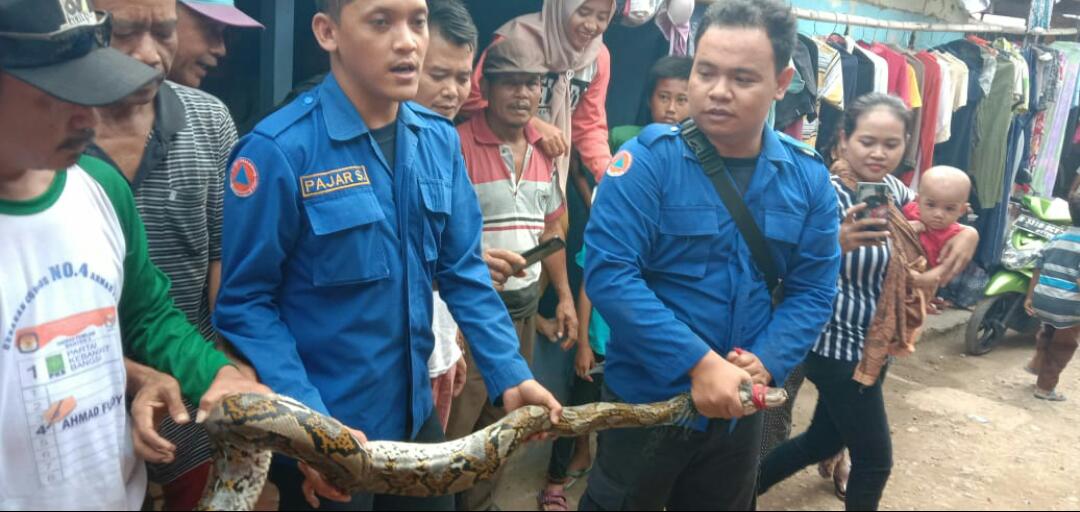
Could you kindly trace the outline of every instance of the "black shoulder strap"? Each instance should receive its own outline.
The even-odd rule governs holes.
[[[691,118],[681,124],[682,137],[694,152],[719,195],[748,246],[756,266],[764,275],[770,293],[775,293],[780,282],[779,273],[774,259],[767,244],[766,239],[734,184],[733,180],[722,159],[705,135],[697,127]]]

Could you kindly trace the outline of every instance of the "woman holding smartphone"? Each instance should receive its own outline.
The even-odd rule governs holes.
[[[891,259],[897,258],[894,232],[904,228],[893,221],[865,215],[866,203],[856,204],[861,182],[865,191],[885,185],[896,210],[915,199],[915,194],[891,174],[900,164],[906,149],[913,118],[900,99],[882,94],[870,94],[857,99],[846,112],[838,144],[837,159],[832,166],[833,180],[843,217],[840,237],[843,259],[833,317],[805,361],[805,375],[818,387],[819,397],[812,421],[806,432],[777,447],[763,460],[759,488],[760,494],[805,467],[831,458],[846,446],[850,451],[852,465],[846,491],[846,509],[851,510],[876,510],[892,468],[892,447],[882,388],[884,368],[872,373],[872,380],[866,379],[864,347],[879,301],[890,291],[885,282],[895,283],[886,271],[901,272],[906,284],[907,268],[890,265]],[[968,264],[978,244],[978,234],[971,228],[953,239],[942,260],[950,270],[946,277],[951,279]]]

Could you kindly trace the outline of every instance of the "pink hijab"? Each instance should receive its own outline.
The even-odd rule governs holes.
[[[595,62],[603,46],[602,36],[595,37],[584,50],[578,50],[572,45],[566,33],[569,18],[588,0],[545,0],[541,12],[519,16],[505,24],[495,32],[504,38],[519,40],[543,50],[536,54],[530,65],[539,65],[553,72],[561,74],[551,90],[550,117],[547,121],[557,127],[570,139],[571,134],[572,100],[570,93],[570,82],[575,72],[583,71]],[[565,155],[557,161],[561,183],[564,188],[570,156]],[[609,24],[616,11],[616,0],[609,0],[610,9]]]

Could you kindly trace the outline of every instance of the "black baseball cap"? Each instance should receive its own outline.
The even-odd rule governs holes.
[[[160,78],[160,72],[109,47],[111,32],[111,19],[108,13],[94,10],[92,0],[0,0],[0,70],[65,102],[87,106],[100,106],[116,102]]]

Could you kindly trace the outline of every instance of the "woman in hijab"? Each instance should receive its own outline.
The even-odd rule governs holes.
[[[509,38],[525,41],[536,48],[535,63],[549,70],[544,80],[540,112],[533,120],[534,127],[544,136],[540,148],[557,161],[560,182],[565,190],[571,145],[580,154],[582,162],[598,182],[611,159],[605,105],[610,75],[610,53],[601,39],[616,11],[616,0],[545,0],[542,12],[518,16],[498,29],[492,45]],[[463,114],[467,116],[486,107],[479,86],[486,50],[476,67],[471,95],[463,108]]]

